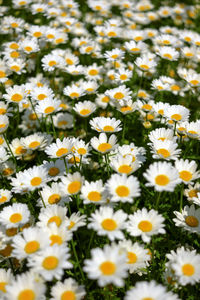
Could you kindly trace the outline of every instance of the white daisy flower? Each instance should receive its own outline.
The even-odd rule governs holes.
[[[42,228],[44,227],[48,227],[51,223],[55,223],[59,228],[62,225],[68,226],[69,225],[69,221],[68,223],[66,215],[67,213],[67,208],[54,204],[50,205],[52,206],[47,206],[46,208],[42,208],[38,217],[38,221],[37,225]]]
[[[2,268],[3,269],[0,269],[0,297],[2,297],[3,300],[7,293],[7,286],[11,284],[11,283],[14,279],[14,276],[12,274],[11,269],[6,270]]]
[[[126,155],[124,158],[122,155],[118,154],[118,155],[111,157],[110,167],[114,170],[120,174],[124,174],[129,175],[131,174],[141,167],[141,165],[140,161],[137,160],[137,157],[134,161],[132,155]]]
[[[70,114],[69,113],[65,113],[61,112],[62,113],[59,113],[55,115],[53,115],[53,122],[55,127],[59,129],[63,129],[72,128],[73,126],[73,116]]]
[[[131,240],[126,240],[122,241],[119,241],[119,244],[118,244],[122,251],[125,251],[127,258],[127,262],[129,269],[129,273],[135,273],[140,272],[140,269],[143,269],[147,267],[148,266],[148,262],[151,258],[149,254],[148,253],[148,249],[145,249],[144,246],[136,242],[133,244]]]
[[[32,191],[38,188],[40,188],[44,186],[46,184],[47,180],[47,171],[41,166],[34,166],[31,168],[27,169],[23,171],[24,180],[23,181],[23,186],[30,191]]]
[[[139,183],[136,177],[132,176],[127,177],[126,174],[119,175],[117,174],[113,174],[107,182],[106,187],[111,197],[111,201],[114,202],[120,202],[124,203],[126,202],[133,203],[134,199],[133,198],[140,196],[140,190]]]
[[[190,113],[189,109],[181,105],[172,105],[165,109],[165,114],[164,116],[170,120],[174,121],[175,122],[183,122],[188,120]]]
[[[63,91],[64,95],[65,95],[73,99],[75,99],[80,97],[84,95],[84,91],[82,87],[76,86],[78,85],[73,84],[73,85],[65,87]]]
[[[162,162],[156,162],[152,164],[151,164],[144,174],[144,176],[148,182],[147,184],[146,182],[146,186],[154,186],[155,190],[160,192],[163,191],[168,191],[173,192],[176,186],[176,185],[180,183],[182,181],[179,179],[179,175],[177,169],[170,164],[172,163]]]
[[[176,216],[177,217],[172,220],[174,221],[176,226],[184,228],[186,230],[194,233],[195,232],[199,234],[200,234],[200,208],[199,208],[195,210],[195,206],[193,205],[191,206],[185,206],[182,211],[183,212],[174,211],[174,213]]]
[[[70,241],[72,238],[72,233],[70,230],[66,229],[66,227],[65,225],[58,227],[57,226],[55,223],[51,223],[49,226],[44,229],[45,231],[48,235],[50,243],[50,246],[52,246],[56,244],[58,245],[62,245],[62,244],[66,245],[66,242]]]
[[[60,107],[61,101],[56,99],[48,99],[48,98],[44,100],[39,102],[35,107],[35,109],[36,113],[41,114],[45,115],[43,116],[49,116],[47,115],[52,114],[56,112],[61,109]]]
[[[119,87],[108,90],[106,90],[105,95],[112,99],[113,101],[118,102],[120,100],[131,100],[132,91],[124,85],[120,85]]]
[[[40,191],[42,199],[41,198],[39,204],[42,208],[43,204],[42,200],[43,200],[46,206],[56,204],[58,204],[62,206],[69,201],[68,197],[66,197],[63,193],[61,189],[61,184],[56,182],[54,182],[50,185],[52,186],[47,186],[47,185]]]
[[[121,288],[124,284],[124,280],[122,280],[128,276],[127,270],[128,268],[126,262],[126,256],[124,253],[120,254],[118,246],[111,246],[105,245],[103,249],[98,248],[92,249],[91,254],[93,258],[85,260],[85,265],[83,269],[88,275],[89,278],[94,280],[97,279],[99,286],[104,286],[111,283]]]
[[[0,115],[0,133],[4,133],[7,129],[9,125],[9,118],[5,115]]]
[[[58,138],[57,138],[55,143],[53,143],[47,147],[46,147],[45,151],[47,155],[51,158],[57,158],[64,157],[70,153],[71,152],[72,144],[71,139],[69,138],[64,138],[62,141]]]
[[[120,131],[123,129],[119,126],[121,125],[121,121],[114,118],[104,117],[96,117],[91,120],[90,119],[90,124],[92,129],[97,131],[100,132],[111,133]]]
[[[42,276],[46,281],[50,281],[54,279],[55,277],[58,281],[59,280],[63,277],[64,269],[68,269],[73,267],[73,266],[68,260],[70,256],[68,247],[63,245],[54,245],[45,248],[34,255],[30,258],[28,263],[29,267],[31,267],[34,272],[36,272]]]
[[[177,138],[177,137],[174,136],[174,133],[172,129],[167,129],[163,127],[164,128],[157,128],[154,130],[152,130],[148,136],[150,141],[153,143],[155,143],[157,141],[172,141],[176,142]]]
[[[72,232],[76,231],[78,228],[86,225],[86,215],[81,215],[80,212],[76,212],[78,213],[72,213],[70,217],[67,219],[69,222],[69,226],[68,224],[67,229],[71,231]]]
[[[90,101],[82,101],[84,102],[80,102],[76,103],[73,109],[82,117],[87,117],[93,113],[96,109],[96,105],[92,102]]]
[[[117,137],[113,134],[108,138],[105,133],[101,133],[97,139],[97,137],[93,137],[90,142],[93,148],[97,151],[103,154],[107,153],[116,148],[117,146]]]
[[[197,170],[198,166],[196,162],[192,160],[193,161],[189,161],[188,159],[185,160],[181,159],[175,161],[175,166],[179,173],[180,180],[185,184],[191,183],[192,184],[194,180],[198,179],[200,176],[200,171]]]
[[[81,190],[82,185],[84,181],[84,177],[78,172],[76,172],[72,174],[68,173],[67,176],[61,178],[61,179],[60,187],[65,196],[66,195],[74,195],[78,194]]]
[[[91,222],[88,224],[88,228],[97,231],[97,234],[100,235],[106,236],[110,239],[109,240],[113,241],[116,239],[124,240],[124,235],[122,231],[125,227],[127,216],[128,215],[121,210],[118,210],[114,213],[113,208],[109,207],[105,207],[101,206],[97,211],[96,209],[94,213],[92,213],[88,220]]]
[[[52,138],[51,135],[46,134],[39,132],[38,132],[21,139],[20,142],[23,147],[22,149],[20,148],[17,149],[17,152],[24,152],[24,148],[28,150],[33,150],[31,151],[37,150],[42,151],[52,142]]]
[[[147,243],[151,242],[151,237],[160,233],[160,234],[164,234],[166,232],[164,228],[165,224],[162,222],[164,222],[164,218],[156,211],[152,209],[148,212],[146,208],[141,209],[143,210],[137,210],[133,215],[129,215],[129,220],[126,226],[126,230],[130,233],[131,236],[141,236],[142,240]]]
[[[179,56],[179,52],[175,50],[175,48],[168,46],[164,46],[162,47],[156,47],[156,51],[158,55],[162,58],[170,61],[174,61],[178,60]]]
[[[181,151],[181,149],[177,149],[178,145],[177,143],[176,143],[172,140],[155,140],[151,145],[150,143],[151,151],[152,155],[153,153],[153,158],[156,159],[172,160],[176,160],[180,155]]]
[[[78,285],[78,283],[72,278],[67,278],[62,282],[58,282],[52,287],[51,292],[51,296],[50,300],[70,299],[74,299],[79,300],[83,299],[86,293],[84,288],[82,285]]]
[[[14,248],[12,254],[14,256],[18,259],[21,260],[31,256],[35,254],[36,252],[49,246],[49,240],[46,234],[42,229],[36,227],[30,228],[32,227],[23,229],[22,233],[20,234],[15,235],[12,241],[12,247]]]
[[[38,86],[40,87],[35,87],[31,92],[30,94],[32,99],[38,101],[42,101],[46,99],[52,99],[54,96],[53,90],[47,86]]]
[[[23,225],[28,222],[30,217],[30,213],[27,205],[26,204],[18,203],[12,203],[14,204],[4,207],[3,209],[0,213],[0,221],[2,225],[3,225],[7,228],[14,228]]]
[[[12,197],[12,192],[10,190],[4,189],[0,189],[0,205],[10,201],[10,200]]]
[[[46,296],[45,295],[46,288],[45,284],[40,280],[38,280],[37,275],[31,272],[27,272],[29,273],[24,273],[20,275],[18,275],[16,279],[11,281],[9,285],[8,283],[7,290],[7,295],[8,299],[18,300],[29,299],[39,300]]]
[[[27,95],[25,85],[15,85],[12,87],[8,87],[10,88],[6,89],[6,94],[3,95],[4,98],[10,103],[18,103],[24,100],[26,100]]]
[[[84,183],[81,189],[81,193],[80,197],[83,199],[83,203],[86,204],[91,204],[91,203],[95,204],[99,204],[106,203],[107,199],[107,193],[104,186],[103,187],[103,182],[100,178],[100,180],[90,182],[86,181]]]

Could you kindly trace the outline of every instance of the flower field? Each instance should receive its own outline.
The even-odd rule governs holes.
[[[198,1],[118,0],[1,0],[0,15],[0,174],[0,299],[5,300],[120,300],[198,300],[200,280],[200,172],[199,168],[200,154],[200,5]]]

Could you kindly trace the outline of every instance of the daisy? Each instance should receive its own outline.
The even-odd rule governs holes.
[[[73,265],[68,261],[69,257],[69,248],[63,245],[57,246],[59,245],[52,245],[54,246],[49,246],[35,254],[30,258],[29,259],[28,265],[32,268],[32,270],[40,274],[46,281],[51,281],[54,277],[58,280],[60,280],[64,272],[64,269],[68,269],[73,267]]]
[[[121,59],[125,58],[124,57],[124,51],[121,50],[117,48],[113,49],[111,51],[107,51],[104,53],[104,57],[105,57],[107,61],[115,61]]]
[[[53,286],[51,290],[51,294],[52,298],[49,299],[51,300],[70,299],[74,299],[79,300],[83,299],[86,293],[84,288],[82,285],[78,285],[78,283],[72,278],[70,277],[66,279],[65,278],[64,282],[58,282]]]
[[[148,71],[152,70],[152,68],[156,67],[157,63],[156,64],[155,60],[152,59],[151,61],[148,56],[144,55],[143,56],[136,58],[135,62],[136,66],[142,70],[143,71]]]
[[[32,37],[36,38],[37,39],[41,39],[45,31],[45,27],[43,26],[34,25],[30,25],[27,30],[28,30],[27,34]]]
[[[136,42],[133,40],[134,41],[127,42],[126,41],[124,45],[125,47],[128,51],[129,53],[134,54],[140,54],[140,53],[145,51],[147,49],[147,45],[143,42],[142,41]]]
[[[85,93],[90,94],[96,93],[94,92],[99,88],[99,84],[94,80],[89,80],[87,81],[83,81],[82,84],[81,83],[83,89]]]
[[[45,116],[49,116],[47,115],[52,114],[61,109],[60,107],[61,101],[56,99],[46,99],[44,100],[39,102],[35,107],[35,109],[36,113],[41,114]]]
[[[51,158],[59,158],[64,157],[70,153],[71,151],[72,146],[72,142],[71,142],[70,138],[64,138],[62,141],[58,138],[57,138],[55,143],[52,143],[50,146],[46,147],[45,151],[47,155]]]
[[[111,157],[110,167],[115,171],[119,173],[120,174],[126,174],[127,176],[131,174],[137,170],[141,165],[139,161],[138,160],[134,160],[133,162],[133,158],[132,155],[126,155],[126,157],[123,157],[123,156],[119,154],[116,156]]]
[[[199,178],[200,176],[200,171],[197,170],[197,163],[194,161],[189,161],[187,158],[186,160],[180,159],[181,160],[176,160],[175,165],[176,169],[178,170],[180,179],[184,184],[193,183],[193,181]]]
[[[14,204],[4,207],[0,214],[0,220],[1,224],[5,226],[7,228],[11,228],[20,226],[28,222],[30,217],[30,213],[26,204],[18,203],[14,203]]]
[[[162,222],[164,222],[164,218],[156,211],[152,209],[148,212],[146,208],[141,209],[143,210],[137,210],[134,214],[130,215],[129,216],[129,221],[127,222],[126,229],[132,237],[133,236],[141,236],[142,240],[147,243],[148,243],[152,240],[151,239],[152,236],[160,233],[161,234],[165,234],[165,231],[166,232],[164,228],[165,224]]]
[[[188,200],[193,202],[195,204],[200,205],[199,201],[198,200],[198,195],[200,192],[200,183],[195,183],[195,185],[191,185],[189,184],[187,189],[184,190],[184,194],[187,198]]]
[[[7,161],[5,162],[0,164],[0,173],[1,173],[3,177],[7,177],[8,178],[12,176],[16,171],[16,169],[15,164],[11,161]]]
[[[132,94],[131,90],[124,85],[120,85],[119,87],[109,90],[108,89],[105,93],[106,96],[110,97],[113,101],[126,100],[131,100],[131,96]]]
[[[28,54],[32,53],[37,52],[39,51],[39,47],[37,41],[37,39],[35,38],[29,39],[31,38],[27,38],[23,40],[20,44],[20,49],[26,53],[27,54]]]
[[[95,204],[99,204],[106,203],[107,197],[107,192],[105,191],[105,187],[103,186],[103,182],[100,178],[100,180],[90,182],[86,181],[84,183],[81,189],[81,196],[79,196],[83,199],[83,203],[85,204],[89,204],[91,203]]]
[[[101,287],[111,283],[121,288],[124,284],[124,280],[122,280],[128,276],[127,270],[128,268],[126,262],[126,255],[123,253],[119,253],[119,246],[111,246],[105,245],[103,249],[98,248],[92,249],[91,253],[92,257],[91,259],[87,259],[84,261],[85,265],[83,269],[88,275],[89,279],[98,279],[98,285]]]
[[[200,86],[200,74],[192,73],[190,73],[188,72],[185,77],[184,79],[187,81],[192,88],[196,88],[196,87]]]
[[[26,90],[24,85],[15,85],[12,87],[8,87],[10,88],[6,89],[6,94],[3,95],[3,96],[6,100],[7,101],[11,103],[18,103],[26,99]]]
[[[84,177],[78,172],[76,172],[72,174],[68,173],[66,177],[62,177],[61,180],[62,181],[61,186],[61,190],[63,191],[64,195],[75,195],[79,193],[81,189],[82,185],[84,181]]]
[[[49,100],[54,97],[54,94],[52,89],[47,86],[38,86],[40,87],[35,87],[31,92],[30,94],[32,99],[38,101],[43,101],[41,100],[49,99]]]
[[[131,100],[126,101],[122,100],[120,100],[119,104],[118,102],[116,106],[118,111],[119,111],[124,115],[129,114],[137,110],[137,106],[136,102],[134,102]]]
[[[73,116],[71,114],[67,113],[61,113],[63,112],[59,113],[55,115],[53,115],[53,122],[55,127],[61,129],[65,129],[74,127],[73,126]]]
[[[43,280],[38,280],[37,276],[33,273],[32,272],[28,272],[17,276],[15,280],[12,280],[9,285],[8,283],[7,290],[7,295],[8,299],[18,300],[29,299],[39,300],[45,297],[45,293],[46,289],[45,284],[41,281]]]
[[[189,138],[194,139],[200,140],[200,121],[197,120],[196,122],[192,122],[186,123],[186,133]]]
[[[151,84],[152,89],[159,91],[168,91],[169,89],[169,85],[168,83],[164,83],[161,79],[154,79]],[[164,107],[164,104],[163,105]]]
[[[0,296],[1,296],[3,300],[4,298],[4,297],[7,293],[7,286],[11,284],[10,283],[14,280],[14,278],[11,272],[11,269],[6,270],[2,268],[1,270],[0,268]]]
[[[105,154],[109,152],[117,147],[117,137],[113,134],[108,138],[105,133],[101,133],[97,139],[97,137],[93,137],[90,142],[93,148],[97,151],[103,154]]]
[[[127,262],[129,269],[129,273],[136,273],[141,271],[139,270],[146,268],[148,265],[148,261],[150,260],[150,256],[148,253],[148,249],[145,249],[143,246],[136,242],[133,244],[131,240],[125,240],[123,241],[119,241],[119,244],[118,244],[122,251],[125,251],[127,258]]]
[[[31,256],[35,254],[36,252],[49,246],[50,243],[46,234],[42,229],[35,227],[31,228],[30,226],[30,228],[26,228],[21,232],[23,233],[15,235],[12,241],[13,250],[12,254],[18,259],[21,260]]]
[[[102,68],[102,67],[97,66],[97,64],[95,63],[91,65],[86,68],[85,67],[85,72],[84,72],[87,79],[92,80],[98,80],[102,77],[100,75]]]
[[[171,61],[175,61],[178,60],[179,54],[179,52],[175,50],[175,48],[168,46],[164,46],[162,47],[158,47],[156,48],[157,52],[158,55],[162,57],[161,58]]]
[[[79,98],[80,97],[84,95],[84,91],[82,87],[76,86],[78,85],[72,84],[74,85],[65,87],[63,91],[64,95],[65,95],[73,99]]]
[[[106,187],[110,195],[112,203],[113,202],[117,202],[121,201],[123,203],[127,202],[132,203],[133,203],[133,198],[140,196],[140,190],[139,183],[136,177],[132,176],[127,177],[126,174],[119,175],[117,174],[113,174],[106,184]]]
[[[23,148],[22,149],[18,149],[17,152],[24,152],[23,150],[24,148],[28,150],[38,150],[42,151],[51,143],[52,139],[52,138],[50,135],[39,132],[38,132],[23,138],[22,137],[20,141]]]
[[[128,81],[129,81],[132,76],[132,71],[130,71],[124,68],[119,68],[117,73],[116,76],[116,81],[120,82],[118,83],[122,83]]]
[[[27,190],[32,191],[34,190],[42,187],[46,184],[47,180],[47,171],[41,166],[34,166],[31,168],[27,169],[24,171],[23,172],[24,180],[23,182],[24,188],[29,189]]]
[[[177,149],[178,145],[177,143],[176,143],[172,140],[167,140],[161,141],[163,140],[156,140],[158,141],[154,141],[153,144],[149,144],[151,145],[151,153],[153,154],[153,158],[156,159],[175,160],[180,156],[181,150],[182,149]]]
[[[55,162],[51,161],[52,162],[43,161],[42,167],[47,170],[48,174],[48,176],[47,180],[50,181],[57,181],[64,175],[66,171],[65,166],[63,163],[63,160],[59,160],[58,158]]]
[[[69,224],[67,228],[69,230],[72,232],[76,231],[78,228],[86,225],[86,215],[81,215],[80,212],[76,212],[78,213],[72,213],[71,216],[67,219],[69,222]]]
[[[55,223],[50,223],[48,227],[45,228],[45,231],[48,235],[50,243],[50,246],[52,246],[56,244],[59,245],[66,245],[66,242],[70,241],[72,238],[72,232],[68,229],[66,229],[65,225],[58,227],[57,226]]]
[[[176,185],[180,183],[179,175],[177,169],[170,164],[172,163],[162,162],[156,162],[152,164],[151,164],[144,174],[144,176],[148,182],[147,184],[146,182],[146,186],[154,186],[155,190],[158,191],[168,191],[173,192],[176,186]]]
[[[125,227],[126,220],[128,215],[121,210],[118,210],[114,213],[113,208],[109,207],[105,207],[101,206],[100,208],[93,213],[91,215],[88,220],[91,222],[88,224],[88,228],[97,231],[97,234],[101,236],[101,235],[106,236],[110,239],[109,240],[113,241],[116,239],[120,239],[120,240],[124,239],[124,235],[122,231]]]
[[[20,59],[14,59],[16,60],[11,59],[7,61],[7,66],[9,69],[11,71],[19,75],[23,73],[26,73],[25,66],[25,62],[24,60],[19,58]]]
[[[114,118],[98,117],[97,117],[90,120],[90,124],[92,129],[97,131],[100,132],[111,133],[120,131],[123,129],[119,126],[121,125],[121,121]]]
[[[91,150],[91,146],[90,148],[89,143],[86,144],[84,140],[80,140],[78,139],[73,143],[73,147],[72,152],[76,154],[81,155],[84,157],[88,155],[89,155],[89,151]]]
[[[171,300],[179,300],[177,295],[170,293],[172,292],[167,292],[165,287],[159,284],[158,284],[154,281],[147,282],[145,281],[140,281],[142,282],[137,282],[134,288],[131,289],[127,292],[126,293],[124,300],[133,300],[131,299],[138,300],[142,300],[147,299],[156,300],[160,299]]]
[[[166,256],[169,260],[168,264],[167,262],[167,267],[170,267],[173,271],[176,280],[178,280],[179,284],[184,286],[188,284],[189,284],[193,285],[200,281],[200,267],[199,269],[200,261],[200,255],[196,253],[196,250],[191,250],[193,251],[188,250],[183,247],[176,249],[176,253],[175,251],[170,251],[172,252],[166,255]]]
[[[9,158],[9,156],[6,151],[4,147],[0,147],[0,161],[1,163],[7,161]]]
[[[150,141],[154,144],[157,141],[171,141],[176,142],[177,138],[177,137],[174,136],[174,133],[172,129],[167,129],[163,127],[164,128],[157,128],[154,130],[152,130],[148,136]]]
[[[46,207],[47,208],[42,208],[38,217],[38,224],[37,222],[38,227],[42,227],[41,228],[50,226],[50,224],[54,223],[59,227],[62,225],[68,226],[69,222],[68,223],[66,215],[67,213],[67,208],[54,204],[51,205]]]
[[[170,120],[174,121],[175,122],[183,122],[188,120],[190,113],[189,109],[188,109],[181,105],[173,105],[165,109],[165,114],[164,116]]]
[[[41,63],[42,61],[42,66],[45,72],[46,71],[47,71],[51,72],[55,70],[55,68],[57,68],[61,67],[63,63],[63,59],[59,56],[53,55],[51,54],[47,54],[49,55],[46,55],[42,58]]]
[[[22,143],[21,139],[17,138],[15,138],[15,140],[14,138],[10,144],[10,147],[12,151],[12,152],[17,158],[21,158],[23,155],[27,154],[28,150],[26,149]]]
[[[200,209],[199,207],[196,211],[194,205],[190,206],[185,206],[181,213],[177,211],[173,211],[176,216],[177,217],[172,220],[174,221],[176,226],[181,227],[188,231],[193,232],[193,233],[196,232],[199,234],[200,234]]]
[[[0,189],[0,205],[10,201],[10,200],[12,197],[12,192],[6,189]]]
[[[93,102],[89,101],[82,101],[84,102],[79,102],[76,104],[75,105],[73,109],[82,117],[88,117],[90,115],[96,110],[96,106]]]

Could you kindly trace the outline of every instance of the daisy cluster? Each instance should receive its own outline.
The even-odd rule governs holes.
[[[198,299],[200,278],[200,187],[199,152],[200,130],[199,108],[200,76],[200,54],[199,5],[196,1],[183,2],[147,0],[15,0],[7,1],[3,0],[0,9],[0,33],[1,37],[0,58],[0,236],[0,258],[2,265],[0,272],[0,300],[72,300],[89,299],[160,300]]]

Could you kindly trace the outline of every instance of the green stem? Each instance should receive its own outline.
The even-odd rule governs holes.
[[[9,142],[7,138],[6,133],[3,133],[3,136],[7,145],[12,157],[14,162],[16,166],[16,171],[18,172],[17,160],[16,159],[13,153],[9,144]]]
[[[54,135],[55,139],[57,138],[57,134],[55,128],[52,115],[50,115],[50,117],[52,125]]]
[[[126,115],[124,115],[123,122],[123,128],[122,137],[122,141],[123,141],[125,137],[125,133],[126,121]]]
[[[44,208],[46,208],[46,206],[44,200],[40,191],[38,191],[39,194],[41,198]]]
[[[74,255],[79,269],[81,274],[82,279],[85,281],[85,277],[81,267],[80,264],[79,259],[77,255],[76,249],[74,243],[73,239],[72,241],[71,239],[71,243]]]
[[[161,192],[159,192],[157,197],[155,209],[158,210],[159,203],[161,195]]]
[[[31,99],[29,98],[31,105],[32,108],[35,114],[40,127],[41,131],[44,131],[42,129],[42,125],[35,110],[34,106]]]
[[[180,213],[182,211],[183,201],[183,193],[184,189],[184,185],[182,182],[181,186],[181,190],[180,199]]]
[[[110,177],[109,163],[109,160],[107,152],[105,155],[106,165],[107,172],[109,177]]]

